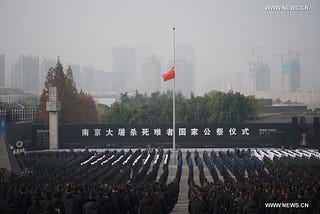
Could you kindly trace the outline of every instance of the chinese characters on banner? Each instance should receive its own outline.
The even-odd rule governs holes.
[[[81,137],[88,137],[90,136],[99,137],[103,136],[108,137],[112,137],[116,136],[121,137],[133,137],[138,136],[142,137],[155,136],[155,137],[166,136],[171,137],[173,134],[173,128],[146,128],[148,127],[140,128],[124,128],[120,127],[118,128],[104,128],[106,129],[98,128],[81,128]],[[234,127],[226,128],[222,127],[212,128],[207,127],[203,128],[192,128],[178,127],[176,136],[235,136],[250,136],[250,130],[248,127],[238,128]]]

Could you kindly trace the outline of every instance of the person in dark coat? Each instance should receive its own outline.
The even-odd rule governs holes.
[[[243,214],[254,214],[261,213],[262,210],[261,209],[258,202],[255,199],[254,195],[250,194],[248,198],[249,200],[245,206],[244,206],[243,210]]]
[[[111,198],[112,212],[110,213],[122,213],[122,196],[120,193],[117,185],[115,185],[112,187]]]
[[[167,214],[169,213],[167,204],[166,202],[164,192],[163,194],[159,188],[154,198],[155,198],[154,201],[154,214]]]
[[[0,209],[0,213],[3,214],[16,214],[17,212],[17,203],[14,199],[13,193],[10,189],[10,191],[8,191],[7,195],[7,199],[1,203]]]
[[[98,201],[101,205],[101,213],[104,214],[112,213],[112,208],[111,197],[109,192],[103,193],[104,192],[100,192],[98,195],[97,203]]]
[[[41,205],[40,206],[40,201],[38,200],[40,200],[38,196],[36,196],[32,198],[32,206],[27,210],[27,214],[41,214],[43,213],[43,209]]]
[[[313,189],[314,189],[314,193],[312,197],[312,207],[313,213],[320,213],[320,186],[314,186]]]
[[[93,192],[92,191],[89,195],[89,201],[86,202],[83,207],[82,214],[101,214],[101,205],[100,203],[96,201],[96,194]]]
[[[138,214],[152,214],[154,210],[154,201],[153,190],[152,192],[151,188],[147,188],[144,192],[144,196],[142,200],[140,201],[138,209]]]
[[[304,195],[305,195],[305,190],[301,189],[298,192],[298,197],[296,201],[295,202],[299,204],[301,206],[301,205],[306,203],[309,204],[308,201]],[[294,208],[293,213],[296,214],[306,214],[311,213],[312,209],[309,207],[300,207],[295,209]]]
[[[66,214],[77,214],[77,211],[75,210],[78,210],[76,206],[77,202],[76,204],[76,199],[72,193],[70,189],[68,189],[66,193],[63,197],[62,200],[63,206],[65,213]]]
[[[54,193],[52,200],[52,206],[54,207],[55,213],[59,214],[60,213],[64,213],[64,206],[61,200],[61,195],[60,197],[59,193]]]
[[[46,192],[44,197],[44,201],[43,199],[40,204],[43,208],[44,213],[48,214],[55,213],[55,207],[53,203],[51,195],[53,195],[49,192]]]
[[[240,194],[236,197],[234,198],[233,202],[233,206],[232,208],[235,213],[240,214],[242,213],[243,206],[246,204],[246,200],[244,196],[244,192],[241,190],[240,189]]]
[[[18,204],[18,213],[21,214],[25,214],[29,208],[32,204],[32,200],[30,195],[27,190],[25,186],[21,186],[20,191],[17,198]]]

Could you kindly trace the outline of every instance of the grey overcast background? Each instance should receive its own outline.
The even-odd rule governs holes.
[[[261,61],[267,62],[271,68],[271,91],[279,91],[281,79],[280,57],[272,54],[287,53],[289,49],[293,51],[299,50],[305,54],[300,57],[302,72],[303,89],[320,91],[320,55],[315,53],[320,53],[320,0],[314,0],[54,0],[50,1],[42,0],[0,0],[0,53],[6,54],[6,71],[8,79],[11,63],[22,54],[27,55],[39,56],[40,60],[61,57],[63,63],[70,62],[90,66],[107,71],[112,71],[112,47],[119,45],[133,45],[146,44],[151,46],[153,53],[168,60],[172,57],[172,27],[176,26],[176,45],[190,44],[194,46],[195,58],[196,94],[200,95],[214,89],[222,90],[226,88],[222,81],[242,81],[242,89],[246,90],[246,82],[248,75],[248,62],[252,60],[251,53],[255,48],[255,54],[262,57]],[[272,12],[264,10],[266,5],[308,5],[309,11],[282,11]],[[233,78],[237,75],[242,78]]]

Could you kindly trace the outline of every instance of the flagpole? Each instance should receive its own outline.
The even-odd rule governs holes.
[[[176,130],[175,125],[175,80],[176,78],[173,78],[173,156],[174,164],[176,163],[175,156],[176,151],[175,146],[176,148],[175,142],[176,144],[175,139],[176,141],[175,134]],[[175,52],[175,27],[173,27],[173,65],[175,74],[176,74],[175,59],[176,61]],[[174,76],[176,77],[176,75]]]

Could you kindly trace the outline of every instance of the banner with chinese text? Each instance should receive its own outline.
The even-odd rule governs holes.
[[[117,125],[95,124],[89,124],[87,125],[63,125],[59,126],[59,142],[62,147],[77,147],[81,148],[85,146],[94,147],[128,147],[138,147],[148,145],[152,145],[170,147],[172,140],[173,131],[171,125]],[[176,124],[176,141],[179,146],[187,147],[202,146],[214,146],[218,145],[227,146],[231,146],[231,144],[238,144],[239,146],[247,144],[252,146],[262,144],[269,145],[278,144],[290,137],[292,124],[241,124],[191,125]],[[38,132],[44,132],[39,129]]]

